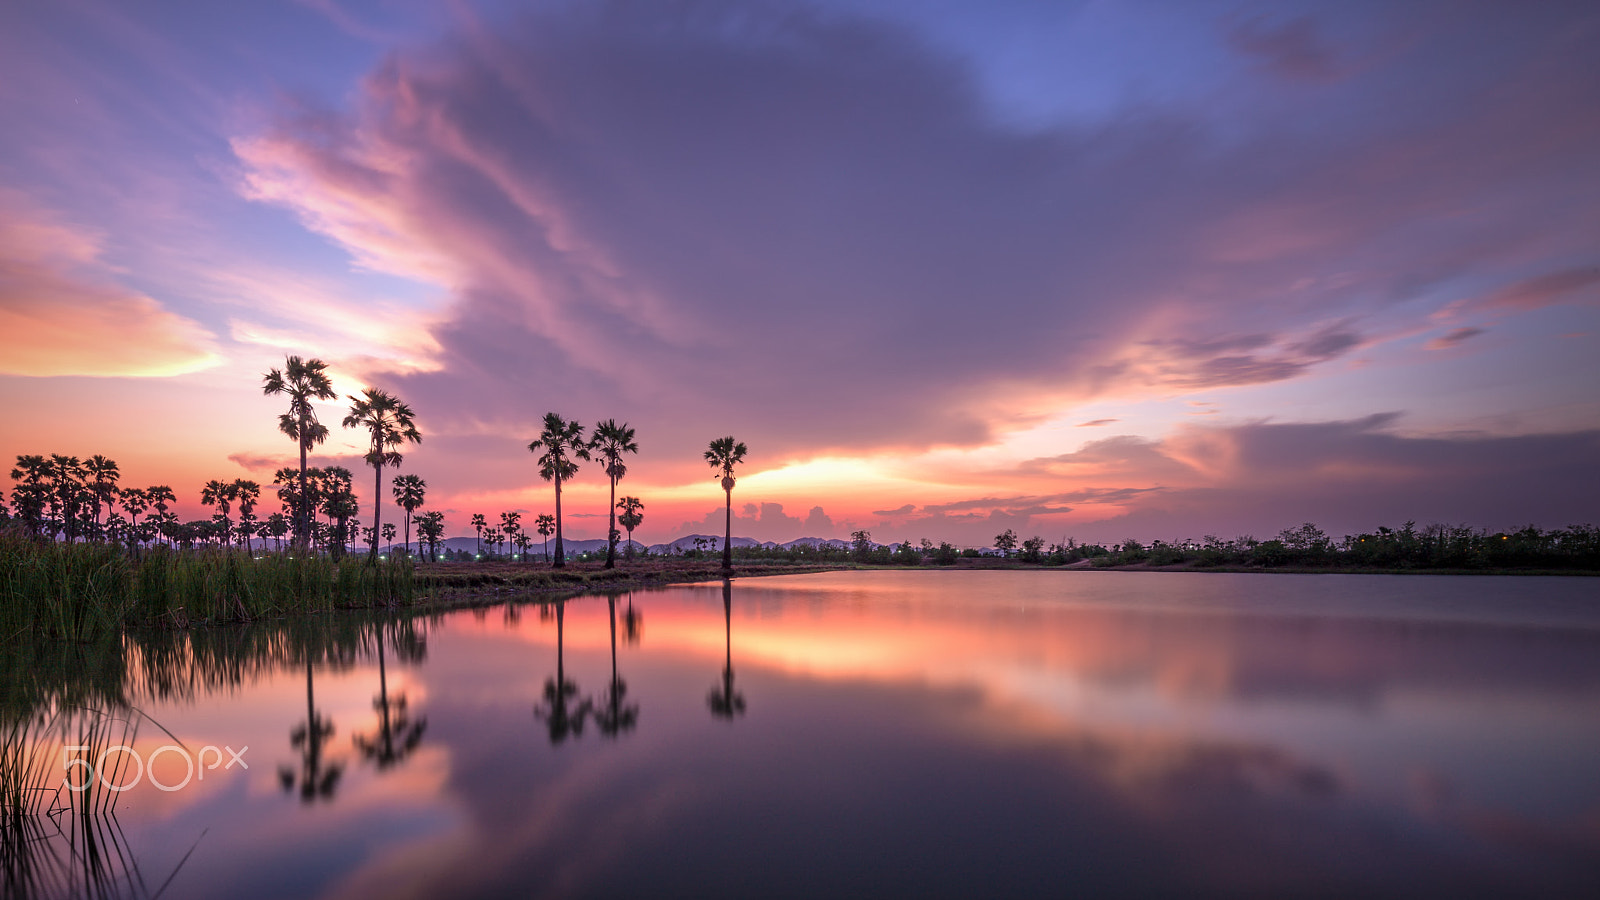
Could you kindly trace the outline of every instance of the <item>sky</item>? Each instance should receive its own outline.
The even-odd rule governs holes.
[[[644,500],[643,542],[721,531],[723,494],[701,457],[710,439],[732,434],[750,448],[734,492],[734,533],[762,540],[871,536],[986,546],[1005,528],[1051,541],[1266,536],[1310,520],[1336,536],[1414,520],[1502,528],[1595,522],[1600,498],[1600,8],[1591,2],[1214,2],[959,0],[686,0],[513,3],[316,0],[250,3],[19,0],[0,6],[0,459],[27,453],[104,454],[120,462],[124,485],[171,484],[191,517],[206,480],[270,479],[297,451],[275,428],[285,402],[261,394],[262,375],[292,354],[328,361],[341,399],[319,408],[334,433],[311,462],[361,468],[362,434],[338,428],[353,393],[378,386],[411,404],[423,435],[399,469],[422,477],[451,534],[469,534],[472,513],[551,512],[554,496],[527,449],[545,413],[631,424],[641,447],[618,491]],[[568,537],[604,537],[608,483],[592,463],[562,493]]]

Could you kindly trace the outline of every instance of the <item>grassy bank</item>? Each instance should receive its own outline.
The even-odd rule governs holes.
[[[235,623],[343,609],[449,606],[509,593],[580,593],[719,579],[723,574],[715,561],[677,558],[619,562],[618,568],[606,569],[599,563],[574,563],[560,570],[537,564],[503,562],[418,564],[404,558],[369,562],[365,555],[333,560],[325,556],[251,555],[239,550],[216,548],[180,550],[162,546],[135,552],[114,545],[41,541],[12,532],[0,532],[0,642],[23,637],[87,642],[129,628],[166,628]],[[823,571],[842,567],[772,562],[740,564],[734,573],[741,577]]]
[[[160,546],[133,553],[114,545],[39,541],[9,533],[0,534],[0,640],[21,635],[83,641],[130,626],[184,627],[190,625],[249,621],[256,618],[355,607],[405,605],[416,597],[412,564],[407,560],[384,560],[372,565],[363,557],[338,559],[270,554],[256,558],[242,551],[216,548],[182,551]]]

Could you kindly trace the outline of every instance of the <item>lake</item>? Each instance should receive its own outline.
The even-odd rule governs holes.
[[[12,664],[6,707],[63,711],[30,733],[62,777],[61,745],[79,741],[87,720],[131,703],[147,715],[127,742],[142,775],[95,816],[45,815],[27,843],[7,842],[8,892],[94,891],[175,897],[1028,897],[1085,895],[1600,896],[1600,580],[1585,578],[910,570],[784,576],[391,619],[357,616],[133,638],[109,651],[52,651]],[[102,749],[124,732],[100,732]]]

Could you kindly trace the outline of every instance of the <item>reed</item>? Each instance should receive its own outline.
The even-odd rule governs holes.
[[[210,548],[189,551],[160,546],[135,552],[113,545],[40,541],[12,532],[0,532],[0,642],[28,635],[86,642],[129,626],[177,626],[250,621],[257,618],[340,609],[409,606],[415,598],[413,567],[409,558],[371,561],[364,557],[333,558],[269,553],[258,558],[238,549]]]

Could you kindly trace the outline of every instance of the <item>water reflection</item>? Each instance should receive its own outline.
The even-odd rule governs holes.
[[[420,640],[416,628],[380,623],[376,641],[379,672],[379,694],[374,699],[374,709],[379,713],[379,726],[375,735],[354,735],[353,742],[362,756],[380,771],[395,766],[416,750],[427,727],[426,716],[412,720],[406,693],[401,691],[393,700],[389,697],[385,659],[385,632],[392,629],[396,648],[402,652],[402,657],[414,663],[421,663],[425,658],[425,644]]]
[[[725,632],[724,651],[724,664],[720,683],[713,687],[707,698],[707,703],[713,716],[731,721],[735,718],[744,714],[746,706],[744,696],[734,688],[734,672],[731,662],[731,624],[732,590],[731,581],[723,580],[722,587]]]
[[[301,752],[299,771],[291,766],[281,766],[279,772],[281,786],[285,793],[293,792],[298,784],[301,803],[332,799],[343,771],[343,763],[325,761],[324,748],[333,736],[335,730],[333,722],[316,708],[314,696],[314,675],[312,663],[305,663],[306,681],[306,720],[291,729],[290,745]]]
[[[607,604],[610,640],[611,678],[604,696],[595,709],[596,726],[603,736],[613,738],[636,727],[639,715],[639,705],[627,701],[627,685],[618,675],[617,658],[615,595],[607,595],[606,600]],[[628,610],[632,612],[632,598],[630,593]]]
[[[543,702],[535,707],[535,717],[546,724],[550,744],[561,744],[569,738],[581,736],[585,720],[592,710],[593,702],[587,698],[574,704],[578,691],[577,684],[566,677],[565,660],[565,613],[567,601],[563,599],[553,603],[557,627],[557,668],[554,678],[545,682]]]
[[[222,774],[191,793],[129,793],[117,841],[148,871],[171,872],[202,830],[209,835],[173,884],[172,896],[604,895],[609,896],[1039,896],[1066,892],[1193,895],[1588,896],[1600,889],[1600,716],[1600,615],[1581,580],[1517,581],[1515,603],[1494,604],[1494,579],[1305,579],[1271,576],[885,572],[752,580],[556,602],[424,619],[333,617],[312,630],[297,624],[183,635],[137,635],[95,660],[70,651],[27,650],[5,695],[22,706],[102,696],[144,706],[185,741],[281,746],[285,723],[339,722],[372,765],[347,767],[328,796],[308,805],[282,802],[266,775]],[[326,780],[335,742],[326,741],[312,776],[303,744],[294,786]],[[731,665],[732,618],[741,619],[741,665]],[[759,696],[759,715],[720,727],[744,712],[746,691]],[[1373,598],[1396,588],[1409,593],[1372,615]],[[602,735],[626,740],[575,741],[589,718]],[[636,604],[650,612],[651,642],[642,642]]]

